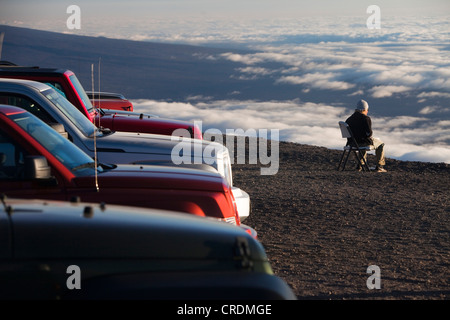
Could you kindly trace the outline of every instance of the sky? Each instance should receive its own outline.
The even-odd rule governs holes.
[[[81,32],[108,32],[107,29],[115,25],[121,26],[133,24],[137,27],[149,24],[153,21],[163,21],[170,23],[193,20],[198,21],[243,19],[248,20],[311,17],[328,17],[332,19],[336,17],[365,16],[368,6],[374,4],[380,7],[384,16],[407,16],[444,15],[449,12],[450,2],[446,0],[347,0],[343,1],[327,0],[310,1],[300,0],[152,0],[148,1],[140,0],[123,1],[113,0],[44,0],[40,1],[20,0],[1,0],[0,24],[21,24],[27,26],[33,25],[42,28],[51,28],[55,31],[64,28],[67,17],[66,9],[70,5],[78,5],[81,10],[83,24]]]
[[[314,1],[292,0],[218,0],[88,1],[84,0],[74,1],[46,0],[42,1],[0,0],[0,23],[9,25],[76,34],[137,40],[217,46],[229,45],[230,52],[202,59],[230,60],[241,63],[232,76],[244,82],[264,78],[279,84],[297,86],[299,92],[320,91],[325,95],[344,96],[355,101],[362,97],[369,101],[376,133],[386,144],[387,156],[399,159],[450,163],[450,0],[350,0],[342,1],[328,0]],[[290,141],[334,148],[343,148],[337,123],[352,113],[352,107],[341,102],[327,103],[318,99],[311,101],[292,100],[280,101],[240,101],[238,92],[229,100],[218,100],[213,97],[193,97],[190,101],[170,102],[146,100],[134,101],[136,110],[156,113],[168,117],[203,121],[205,128],[217,128],[224,131],[228,128],[275,128],[280,130],[280,139]],[[406,102],[412,107],[394,117],[376,111],[381,101],[390,101],[393,106]],[[73,3],[81,8],[81,29],[69,30],[66,23],[69,16],[65,9]],[[370,4],[380,7],[380,29],[369,29],[367,24],[373,12],[366,12]],[[242,47],[257,49],[257,53],[243,54],[232,49]]]

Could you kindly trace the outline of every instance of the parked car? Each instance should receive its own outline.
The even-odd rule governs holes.
[[[51,299],[112,300],[191,300],[195,299],[208,300],[296,300],[291,289],[283,280],[274,275],[263,246],[240,228],[219,222],[169,211],[135,208],[106,204],[58,202],[60,201],[11,199],[3,197],[0,209],[0,300],[47,300]]]
[[[99,108],[111,110],[112,109],[114,110],[133,111],[133,106],[132,102],[125,98],[122,94],[116,93],[104,92],[100,92],[86,91],[86,95],[87,94],[91,102],[94,107]]]
[[[45,84],[34,81],[11,79],[0,79],[0,103],[17,106],[29,111],[47,123],[57,123],[63,125],[63,134],[67,135],[68,139],[93,158],[97,157],[99,162],[113,164],[143,164],[174,165],[174,156],[179,160],[178,166],[201,168],[205,170],[217,170],[226,180],[231,187],[239,210],[239,214],[243,220],[250,215],[250,197],[245,191],[233,186],[231,162],[228,150],[224,145],[214,142],[203,140],[161,135],[133,133],[129,132],[114,132],[108,129],[98,128],[84,116],[66,99],[54,89]]]
[[[0,78],[8,78],[32,80],[42,82],[53,86],[61,93],[85,116],[94,124],[116,131],[134,132],[172,135],[173,131],[177,129],[184,129],[190,132],[191,138],[203,139],[202,133],[199,127],[193,123],[186,121],[156,117],[150,114],[138,113],[126,111],[121,111],[98,108],[94,108],[82,85],[74,73],[69,70],[53,68],[26,67],[14,65],[0,65]]]
[[[76,146],[34,115],[20,108],[0,105],[0,193],[5,193],[13,197],[58,200],[67,200],[78,197],[87,202],[104,202],[113,204],[172,210],[205,217],[210,217],[236,225],[241,225],[230,186],[219,173],[196,169],[177,167],[134,165],[107,165],[94,160]]]

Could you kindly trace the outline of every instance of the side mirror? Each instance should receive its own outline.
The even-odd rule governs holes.
[[[59,123],[49,123],[49,126],[60,134],[64,137],[68,139],[68,134],[64,127],[64,125]]]
[[[25,159],[25,177],[28,179],[52,179],[51,173],[51,169],[48,164],[47,159],[43,156],[26,156]]]

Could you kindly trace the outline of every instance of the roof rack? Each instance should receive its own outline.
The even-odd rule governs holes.
[[[13,63],[8,61],[2,60],[1,62],[0,60],[0,65],[3,66],[17,66],[17,65]]]
[[[62,73],[66,71],[66,69],[56,68],[42,68],[38,66],[25,66],[17,65],[8,61],[0,61],[0,71],[3,73],[22,73],[26,72],[43,74],[44,73],[54,74],[57,73]]]
[[[16,64],[9,61],[2,60],[1,62],[0,60],[0,68],[3,67],[10,67],[16,69],[40,69],[40,67],[38,66],[21,66]]]

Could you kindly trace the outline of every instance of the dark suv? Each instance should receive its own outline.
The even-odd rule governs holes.
[[[243,299],[261,300],[266,299],[296,299],[292,291],[284,281],[274,275],[262,245],[239,227],[194,216],[153,209],[145,209],[99,204],[58,202],[54,201],[9,199],[2,197],[0,211],[0,300],[21,299],[106,299],[161,300],[224,299],[228,300]]]

